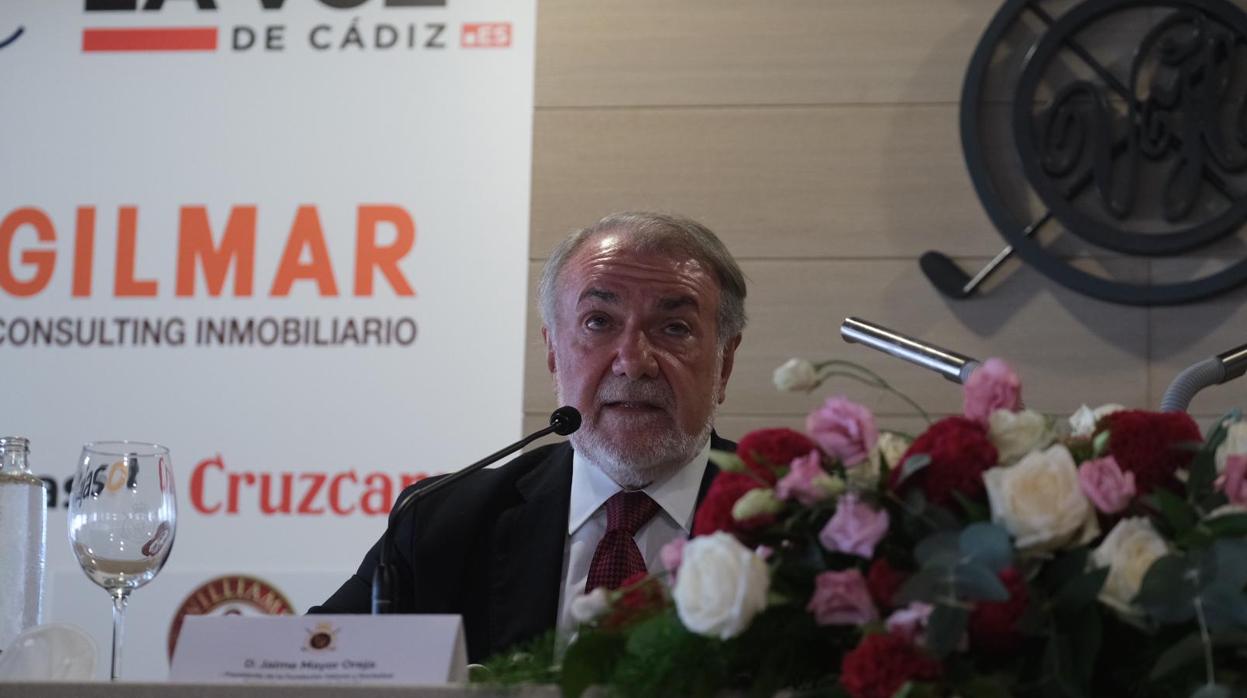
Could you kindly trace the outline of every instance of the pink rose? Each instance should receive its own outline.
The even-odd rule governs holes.
[[[1247,455],[1241,454],[1228,455],[1225,461],[1225,467],[1223,489],[1230,503],[1247,506]]]
[[[920,645],[924,642],[926,629],[933,606],[926,603],[915,601],[906,607],[895,611],[886,619],[885,624],[890,633],[903,637],[912,643]]]
[[[681,536],[674,539],[663,546],[660,550],[660,559],[664,568],[671,576],[674,580],[682,560],[684,548],[688,541],[686,537]]]
[[[964,416],[987,427],[992,412],[999,409],[1016,411],[1022,407],[1020,380],[1011,367],[1004,361],[996,358],[990,358],[972,372],[964,386]]]
[[[1134,472],[1123,472],[1113,455],[1102,458],[1086,461],[1078,468],[1078,478],[1081,489],[1099,511],[1105,514],[1115,514],[1124,510],[1137,493]]]
[[[828,550],[857,555],[868,559],[873,556],[874,547],[885,535],[889,526],[889,517],[886,510],[877,509],[861,501],[855,493],[848,493],[841,498],[834,514],[819,534],[819,541]]]
[[[874,605],[861,572],[854,568],[843,571],[831,571],[820,573],[816,578],[816,587],[806,609],[814,615],[816,622],[820,625],[859,625],[879,619],[878,613]]]
[[[837,458],[847,467],[857,465],[865,460],[878,438],[878,432],[873,415],[869,409],[842,396],[835,396],[828,399],[823,406],[808,415],[806,422],[807,431],[825,452]]]
[[[795,499],[805,506],[810,506],[830,496],[829,477],[821,465],[821,453],[813,449],[809,454],[795,459],[791,462],[789,473],[779,480],[776,487],[776,497],[784,501]]]

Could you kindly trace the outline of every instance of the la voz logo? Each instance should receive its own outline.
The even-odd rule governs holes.
[[[85,27],[82,36],[82,52],[215,52],[219,50],[277,52],[304,47],[314,51],[334,51],[443,50],[453,45],[454,27],[443,21],[361,23],[357,17],[343,18],[332,11],[355,10],[369,4],[391,10],[395,9],[446,8],[447,0],[317,0],[328,11],[327,20],[313,25],[301,38],[289,35],[285,23],[267,23],[262,25],[103,27]],[[512,40],[512,27],[510,22],[471,22],[458,26],[458,47],[467,49],[510,48]],[[85,0],[85,11],[89,14],[129,12],[144,16],[163,10],[165,0]],[[286,7],[286,0],[256,0],[263,11],[278,13]],[[216,0],[194,0],[198,11],[214,12],[218,10]]]

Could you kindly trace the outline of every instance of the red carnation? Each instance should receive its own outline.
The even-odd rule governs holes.
[[[952,493],[957,492],[972,500],[983,500],[985,488],[981,473],[997,464],[999,453],[988,438],[985,427],[965,417],[953,416],[938,420],[913,442],[900,461],[901,465],[913,455],[924,454],[930,457],[929,464],[900,483],[900,490],[919,485],[929,502],[945,507],[951,507],[956,501]],[[890,473],[890,487],[897,490],[903,468],[899,466]]]
[[[877,634],[865,637],[857,647],[843,657],[840,682],[853,698],[891,698],[907,681],[931,681],[939,679],[942,674],[942,668],[939,662],[901,636],[890,634]]]
[[[693,536],[705,535],[722,530],[736,535],[754,529],[761,523],[751,519],[745,522],[737,522],[732,516],[732,510],[737,500],[750,490],[764,487],[754,476],[742,473],[720,472],[713,481],[704,499],[696,511],[692,532]],[[772,518],[759,516],[754,519]]]
[[[909,574],[894,567],[883,558],[879,558],[874,561],[869,568],[867,575],[867,587],[876,605],[880,608],[892,608],[896,605],[893,600],[900,588],[908,578]]]
[[[1160,413],[1137,410],[1125,410],[1106,415],[1099,423],[1098,431],[1110,431],[1109,450],[1123,471],[1134,473],[1137,490],[1142,496],[1161,486],[1178,491],[1182,488],[1175,475],[1177,470],[1187,468],[1193,459],[1196,451],[1182,447],[1184,443],[1198,444],[1203,440],[1199,428],[1189,415],[1183,412]]]
[[[786,428],[775,428],[752,431],[739,441],[736,452],[750,470],[773,486],[778,480],[778,470],[788,467],[792,460],[806,455],[819,448],[812,440],[799,432]]]
[[[1009,592],[1009,600],[997,602],[979,602],[971,613],[968,622],[968,633],[972,647],[976,651],[997,655],[1007,654],[1016,650],[1022,641],[1022,636],[1015,627],[1025,612],[1029,603],[1029,592],[1023,576],[1015,569],[1011,567],[1001,571],[998,576]]]

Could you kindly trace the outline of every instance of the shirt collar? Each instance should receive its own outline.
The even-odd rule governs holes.
[[[665,479],[651,484],[643,489],[687,534],[690,530],[697,498],[708,461],[710,445],[708,440],[694,458]],[[568,534],[572,535],[612,496],[623,489],[599,467],[579,451],[574,451],[570,506],[568,522]]]

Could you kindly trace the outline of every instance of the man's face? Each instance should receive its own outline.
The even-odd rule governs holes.
[[[691,459],[708,437],[715,408],[723,399],[739,337],[734,338],[720,351],[717,339],[720,290],[712,271],[684,254],[638,253],[620,246],[618,237],[608,231],[585,243],[564,265],[557,283],[554,327],[543,328],[548,360],[561,403],[574,405],[583,415],[583,426],[572,438],[574,445],[605,468],[622,486],[640,486]]]

